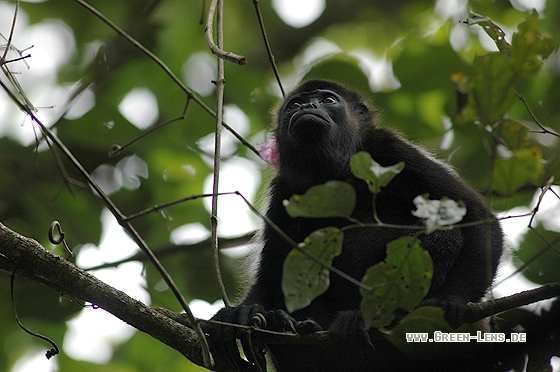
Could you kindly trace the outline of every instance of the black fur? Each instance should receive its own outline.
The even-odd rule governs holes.
[[[449,198],[463,201],[468,209],[462,223],[494,218],[479,195],[451,169],[393,131],[376,125],[374,113],[356,92],[334,82],[313,80],[302,84],[287,97],[277,112],[275,133],[280,157],[279,172],[270,185],[270,202],[266,215],[294,240],[300,242],[313,231],[322,227],[348,225],[345,219],[322,219],[290,218],[281,203],[295,194],[302,194],[312,186],[334,179],[348,182],[356,188],[357,206],[352,217],[363,222],[373,222],[372,197],[364,181],[354,178],[350,171],[349,160],[357,151],[367,151],[382,167],[405,161],[405,169],[375,198],[378,215],[382,222],[404,225],[417,225],[421,222],[410,213],[415,209],[412,201],[415,196],[428,193],[431,199]],[[367,332],[359,312],[360,294],[355,286],[331,273],[330,288],[309,306],[287,315],[281,288],[282,264],[291,247],[269,226],[265,226],[263,236],[264,244],[254,284],[239,306],[220,310],[213,319],[248,325],[253,314],[261,311],[269,321],[268,329],[297,331],[303,333],[321,329],[330,330],[333,346],[292,346],[272,344],[268,346],[280,371],[366,371],[383,366],[385,359],[391,368],[398,368],[399,356],[372,331]],[[483,297],[492,281],[502,252],[502,231],[495,218],[492,223],[420,235],[422,246],[430,252],[435,267],[431,288],[422,305],[443,306],[448,321],[456,327],[463,322],[463,306],[469,301],[476,302]],[[360,281],[367,268],[385,258],[386,243],[405,235],[412,235],[416,231],[383,228],[347,229],[342,252],[333,265]],[[253,371],[255,366],[240,359],[234,342],[236,338],[245,339],[246,334],[239,329],[208,324],[205,328],[210,335],[213,353],[226,358],[241,370]],[[272,336],[257,335],[256,341],[266,343]],[[384,349],[391,350],[394,355],[385,355]]]

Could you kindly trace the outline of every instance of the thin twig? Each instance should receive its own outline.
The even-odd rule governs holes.
[[[201,14],[199,22],[200,25],[203,25],[204,21],[205,9],[205,0],[202,0],[201,9]]]
[[[238,55],[231,52],[227,52],[222,49],[224,47],[221,45],[216,45],[213,40],[213,22],[215,11],[219,0],[212,0],[209,7],[208,11],[206,27],[205,31],[206,41],[207,45],[214,55],[221,59],[241,65],[245,65],[247,59],[243,56]]]
[[[9,60],[1,60],[2,62],[2,64],[7,64],[23,60],[31,57],[31,54],[27,54],[27,55],[16,58]]]
[[[258,0],[253,0],[253,2],[261,31],[269,59],[279,87],[283,97],[285,97],[285,92],[282,85],[277,67],[275,61],[275,59],[270,46],[262,17],[262,15],[260,11],[259,2]]]
[[[196,194],[185,197],[168,202],[156,205],[126,217],[123,220],[127,222],[138,218],[146,215],[150,213],[157,212],[165,208],[187,201],[198,199],[198,198],[211,197],[215,195],[227,195],[236,194],[233,192],[221,192],[223,193],[211,194]]]
[[[551,242],[535,228],[532,225],[540,206],[546,192],[551,191],[556,195],[551,187],[553,179],[552,177],[543,188],[539,197],[536,205],[531,212],[519,215],[507,216],[500,218],[500,220],[523,217],[531,217],[527,227],[536,234],[546,243],[545,247],[541,249],[531,257],[523,261],[522,265],[516,268],[516,270],[506,277],[493,285],[495,287],[506,281],[521,272],[533,262],[551,249],[560,252],[560,249],[556,246],[560,241],[560,236]]]
[[[548,129],[544,127],[537,118],[532,111],[528,103],[524,97],[516,91],[514,91],[517,96],[523,103],[526,109],[535,123],[540,127],[542,131],[539,133],[550,134],[559,137],[560,137],[560,134],[559,134]]]
[[[15,8],[14,13],[11,25],[10,32],[8,37],[6,46],[2,56],[0,59],[1,64],[8,63],[5,61],[9,50],[10,50],[16,22],[18,13],[19,11],[20,0],[17,0],[15,6]]]
[[[556,246],[554,241],[550,241],[542,232],[535,228],[532,228],[531,226],[531,231],[533,231],[547,246],[547,248],[549,248],[553,250],[558,254],[560,254],[560,247],[558,247]]]
[[[48,146],[51,154],[55,162],[63,180],[66,187],[72,196],[76,199],[76,195],[74,189],[74,184],[64,165],[63,162],[55,148],[53,148],[51,141],[47,138],[45,138],[45,142]],[[35,134],[37,147],[40,142]],[[33,127],[34,131],[35,133],[35,127]],[[34,150],[38,153],[37,149]]]
[[[137,141],[151,133],[171,123],[185,119],[190,99],[188,96],[181,116],[171,119],[160,124],[156,125],[149,129],[143,132],[138,136],[121,146],[117,144],[112,145],[108,155],[111,158],[118,156],[123,150]]]
[[[161,259],[177,254],[181,254],[186,251],[193,252],[203,252],[211,249],[211,238],[194,244],[181,244],[179,245],[171,244],[161,247],[157,247],[153,249],[157,256]],[[107,268],[112,268],[117,267],[124,263],[136,261],[142,262],[146,261],[146,257],[141,251],[135,254],[123,259],[85,268],[86,271],[92,271]],[[225,249],[247,245],[255,235],[255,232],[251,232],[241,236],[233,238],[220,238],[219,245],[221,250]]]
[[[219,260],[218,223],[218,204],[219,182],[221,159],[221,139],[223,115],[225,78],[224,65],[224,61],[217,53],[218,78],[215,82],[217,87],[216,98],[216,113],[215,136],[215,141],[213,161],[213,191],[211,213],[212,254],[213,260],[213,269],[217,285],[222,298],[226,306],[231,306],[223,280],[220,267]],[[207,31],[210,30],[211,35],[215,9],[217,1],[218,9],[217,20],[218,50],[223,47],[223,0],[213,0],[208,13],[207,26]]]
[[[28,49],[28,48],[21,51],[16,48],[12,47],[12,41],[18,14],[19,8],[20,0],[17,0],[11,25],[10,32],[6,41],[6,46],[2,56],[0,60],[0,69],[5,76],[8,80],[15,88],[18,93],[25,102],[26,105],[31,109],[35,111],[36,110],[31,103],[24,94],[22,89],[17,79],[14,78],[11,72],[6,66],[6,64],[14,61],[7,61],[5,60],[10,49],[15,49],[20,56],[17,60],[28,58],[30,55],[23,57],[23,51]],[[10,95],[14,102],[20,103],[16,96]],[[3,34],[1,38],[4,38]]]
[[[20,320],[18,315],[15,301],[14,290],[14,284],[16,275],[14,270],[10,276],[10,286],[12,307],[16,321],[22,330],[29,334],[33,336],[41,339],[51,344],[52,348],[47,351],[46,354],[47,359],[49,359],[53,356],[58,355],[60,351],[56,343],[47,337],[32,331],[28,329],[24,326]]]
[[[554,177],[552,175],[544,186],[543,186],[536,205],[533,209],[532,211],[532,215],[528,225],[528,228],[532,228],[532,225],[538,211],[539,211],[541,203],[545,195],[551,188],[554,181]]]

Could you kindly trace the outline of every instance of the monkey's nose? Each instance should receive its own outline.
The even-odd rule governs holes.
[[[310,108],[314,109],[318,108],[318,107],[317,103],[313,102],[308,102],[310,103],[305,103],[301,104],[300,109],[310,109]]]

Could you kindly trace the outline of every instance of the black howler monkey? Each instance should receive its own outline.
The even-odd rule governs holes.
[[[495,222],[420,235],[422,247],[430,252],[434,266],[432,285],[421,305],[440,306],[445,310],[447,320],[456,327],[461,323],[465,303],[479,301],[485,294],[493,279],[502,251],[503,242],[501,228],[478,194],[461,179],[451,168],[430,156],[427,152],[407,141],[391,129],[380,127],[375,122],[375,113],[357,93],[337,83],[320,80],[306,81],[288,95],[277,111],[275,133],[280,161],[278,173],[271,183],[267,216],[296,242],[300,242],[312,232],[327,225],[341,227],[350,223],[346,220],[331,218],[316,219],[288,217],[282,202],[295,194],[304,194],[310,187],[332,180],[343,180],[354,186],[357,196],[356,208],[352,217],[364,223],[374,222],[372,195],[365,182],[352,176],[349,165],[350,157],[359,151],[366,151],[383,167],[405,161],[405,168],[376,197],[376,212],[382,222],[403,225],[419,225],[420,221],[410,213],[415,209],[412,201],[418,195],[429,194],[430,199],[448,198],[466,203],[467,211],[462,223],[491,219]],[[379,363],[376,341],[370,342],[370,336],[359,313],[360,295],[357,287],[331,273],[330,288],[305,308],[287,315],[281,285],[283,263],[291,248],[270,226],[264,226],[263,246],[254,283],[239,306],[221,309],[212,319],[234,323],[248,325],[256,312],[265,315],[269,329],[304,333],[319,330],[329,330],[333,341],[332,346],[301,346],[268,344],[272,357],[280,371],[368,371]],[[345,231],[342,254],[332,264],[360,281],[367,268],[385,258],[387,243],[402,236],[414,234],[418,231],[372,227]],[[237,328],[208,323],[205,327],[210,339],[213,352],[226,358],[241,371],[257,370],[253,362],[262,355],[249,355],[246,332]],[[240,358],[235,339],[242,340],[249,362]],[[266,344],[266,336],[257,336]]]

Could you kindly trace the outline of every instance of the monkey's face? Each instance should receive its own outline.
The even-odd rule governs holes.
[[[279,109],[277,116],[277,124],[275,133],[277,142],[281,169],[310,173],[320,173],[324,175],[333,171],[338,173],[345,172],[350,158],[357,150],[360,144],[361,138],[360,134],[362,125],[359,112],[354,107],[361,107],[359,101],[352,101],[352,97],[348,97],[344,90],[337,90],[338,85],[323,81],[311,81],[303,84],[288,96]]]
[[[312,91],[299,93],[289,98],[281,108],[278,131],[283,136],[287,136],[298,141],[302,141],[311,142],[315,140],[323,139],[333,133],[338,131],[338,126],[344,126],[348,121],[347,108],[344,99],[334,91],[326,89],[317,89]]]
[[[275,136],[277,144],[280,163],[280,173],[284,175],[290,175],[295,179],[303,177],[314,177],[315,181],[342,178],[346,177],[349,172],[349,160],[360,148],[364,131],[373,126],[373,117],[369,108],[358,94],[335,82],[324,80],[308,80],[299,86],[287,96],[276,113],[276,121]]]

